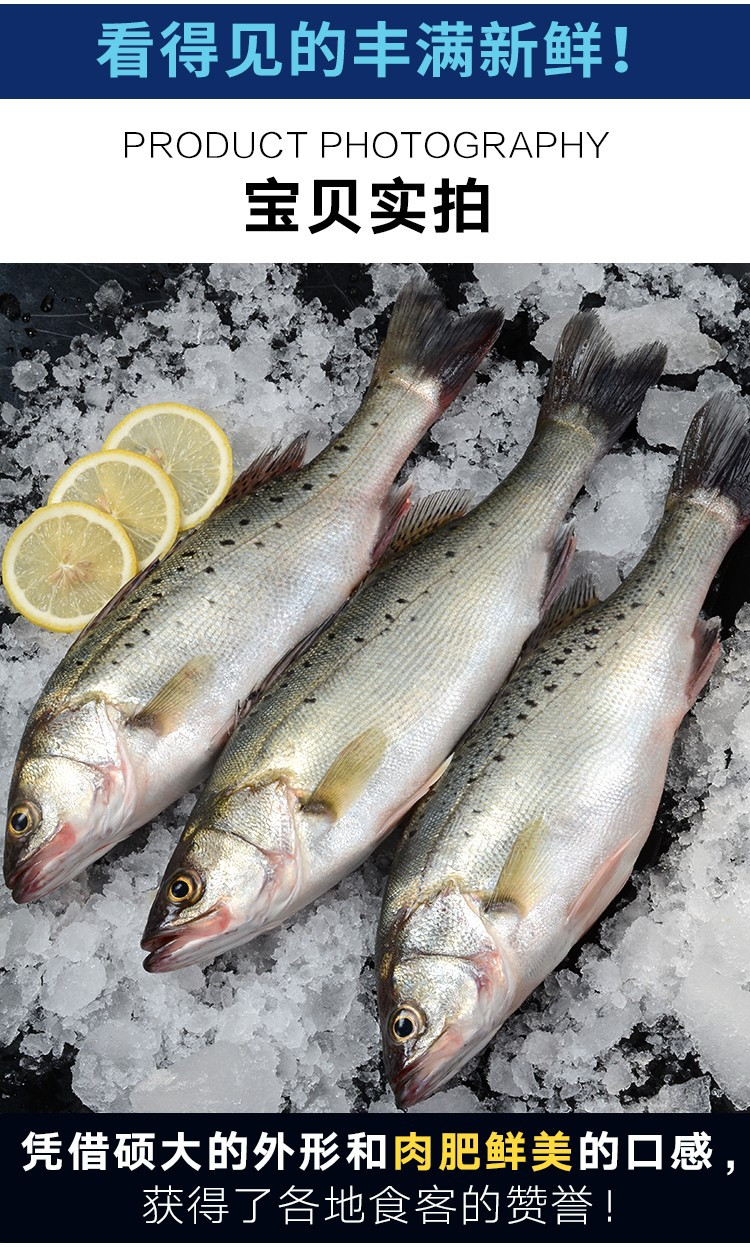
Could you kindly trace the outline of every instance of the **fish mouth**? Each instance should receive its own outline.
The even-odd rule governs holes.
[[[409,1109],[426,1100],[452,1079],[459,1071],[467,1059],[462,1054],[459,1059],[430,1071],[424,1071],[418,1066],[410,1068],[406,1067],[391,1082],[397,1107],[401,1109]]]
[[[462,1062],[456,1061],[447,1066],[439,1065],[430,1070],[425,1070],[423,1062],[405,1066],[390,1079],[397,1107],[401,1109],[409,1109],[427,1099],[452,1077]]]
[[[141,946],[148,954],[143,963],[144,969],[152,974],[180,969],[193,964],[211,959],[237,943],[236,932],[230,929],[231,911],[227,903],[219,902],[199,918],[193,920],[179,929],[167,928],[150,934],[146,933],[141,941]],[[223,934],[227,937],[223,942],[215,939]]]
[[[13,869],[5,868],[5,881],[15,902],[21,904],[42,899],[59,887],[77,876],[88,866],[110,850],[122,838],[117,835],[93,846],[88,843],[85,836],[81,838],[72,824],[66,822],[52,837]]]
[[[420,1075],[419,1070],[406,1068],[391,1082],[397,1107],[401,1109],[408,1109],[420,1103],[432,1095],[445,1080],[442,1076],[436,1073]]]
[[[6,869],[5,880],[15,902],[20,904],[42,899],[77,872],[78,868],[71,860],[70,851],[77,842],[77,831],[71,823],[64,823],[50,839],[12,869]]]
[[[391,1068],[387,1072],[397,1106],[402,1109],[409,1109],[427,1099],[453,1078],[477,1052],[481,1050],[491,1038],[493,1031],[478,1033],[471,1038],[467,1036],[464,1027],[454,1025],[447,1028],[426,1052],[396,1069]]]
[[[40,899],[45,896],[57,886],[54,877],[49,877],[44,881],[45,869],[45,864],[37,861],[35,857],[27,862],[22,864],[14,871],[6,875],[6,883],[11,892],[14,902],[21,904]]]

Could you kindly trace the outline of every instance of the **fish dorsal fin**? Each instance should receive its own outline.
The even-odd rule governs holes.
[[[252,492],[261,485],[302,466],[306,456],[308,437],[306,433],[297,438],[284,449],[277,445],[267,449],[256,458],[235,480],[223,501],[222,506]]]
[[[388,556],[399,553],[451,521],[461,518],[471,507],[473,497],[470,491],[455,489],[435,493],[421,498],[409,508],[397,523],[386,552]]]
[[[336,823],[356,801],[382,762],[387,746],[386,734],[379,727],[373,726],[357,736],[343,748],[304,804],[306,810],[311,813],[322,813],[327,815]]]
[[[187,661],[157,692],[142,709],[130,718],[130,724],[135,727],[150,728],[159,736],[167,735],[178,727],[202,692],[204,686],[214,667],[214,661],[208,656],[198,656]]]
[[[545,629],[545,635],[549,635],[566,626],[581,614],[599,602],[591,574],[585,573],[560,592],[546,612],[535,633]]]
[[[586,573],[562,590],[550,607],[535,630],[530,634],[518,660],[519,666],[526,662],[539,648],[544,641],[567,626],[585,611],[598,604],[599,600],[593,585],[593,580],[590,574]]]
[[[549,885],[552,850],[550,831],[544,815],[539,815],[525,826],[514,843],[492,893],[487,900],[488,908],[513,907],[525,916]]]
[[[576,539],[572,521],[561,526],[556,538],[551,552],[548,584],[541,606],[541,612],[543,616],[558,597],[565,583],[576,548]]]
[[[411,501],[412,485],[410,481],[401,486],[393,487],[384,509],[380,532],[372,553],[371,565],[375,566],[389,547],[395,532],[400,522],[410,509]]]

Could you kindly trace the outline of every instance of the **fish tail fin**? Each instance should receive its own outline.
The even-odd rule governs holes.
[[[577,424],[583,419],[607,450],[618,439],[638,413],[648,389],[658,381],[666,363],[667,349],[663,343],[652,342],[621,356],[616,352],[611,338],[594,310],[577,313],[566,325],[557,347],[546,392],[541,406],[539,421],[565,419],[573,408]]]
[[[372,387],[397,379],[414,384],[428,384],[435,388],[436,418],[453,401],[497,339],[505,317],[501,309],[486,309],[461,317],[454,316],[448,310],[440,293],[429,281],[419,279],[409,282],[400,292],[395,303],[386,338],[380,351],[373,375]]]
[[[692,420],[676,465],[667,503],[672,504],[701,491],[708,503],[719,494],[730,499],[737,509],[739,527],[746,527],[750,521],[750,416],[744,402],[732,392],[723,392],[713,396],[701,407]]]

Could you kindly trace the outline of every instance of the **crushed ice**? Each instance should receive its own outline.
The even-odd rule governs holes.
[[[118,1110],[394,1110],[380,1071],[371,954],[387,849],[280,932],[221,958],[210,967],[154,977],[142,972],[139,938],[152,893],[193,800],[189,795],[142,833],[44,902],[18,908],[3,889],[0,905],[0,952],[5,968],[0,999],[0,1044],[20,1038],[20,1063],[31,1070],[73,1045],[73,1091],[95,1111]],[[739,1108],[750,1107],[750,837],[750,608],[744,608],[706,694],[680,732],[667,783],[671,841],[566,965],[553,974],[458,1082],[423,1106],[431,1110],[700,1110],[722,1095]],[[323,445],[351,413],[365,384],[377,338],[376,321],[416,266],[377,266],[371,271],[372,293],[340,321],[317,300],[300,297],[295,266],[222,265],[180,275],[167,306],[155,311],[127,307],[123,287],[110,280],[94,295],[97,309],[117,319],[117,331],[84,335],[55,363],[42,352],[12,368],[18,404],[2,406],[0,421],[14,432],[0,494],[5,509],[0,541],[47,493],[67,461],[98,448],[105,433],[131,408],[169,397],[208,409],[230,434],[238,467],[268,445],[310,429],[314,448]],[[577,505],[578,566],[593,568],[600,591],[609,592],[642,552],[658,519],[672,464],[690,418],[706,396],[748,370],[747,312],[737,282],[701,266],[479,265],[463,293],[470,308],[489,298],[519,317],[542,365],[496,357],[432,431],[411,467],[420,492],[462,485],[481,497],[516,463],[531,436],[547,364],[564,320],[580,306],[603,306],[605,321],[622,349],[659,334],[668,342],[670,379],[648,397],[639,420],[639,438],[615,449],[593,474]],[[0,758],[9,777],[26,716],[68,642],[14,618],[0,637]]]

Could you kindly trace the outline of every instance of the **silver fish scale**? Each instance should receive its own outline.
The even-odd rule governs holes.
[[[436,397],[425,388],[387,381],[373,384],[351,424],[310,465],[268,482],[223,507],[186,538],[74,644],[50,680],[30,718],[18,764],[39,727],[43,733],[50,718],[93,697],[104,700],[122,716],[118,730],[138,786],[138,798],[127,831],[145,821],[204,776],[230,728],[239,702],[258,686],[288,650],[332,613],[367,571],[387,513],[390,483],[421,428],[435,418]],[[201,663],[185,712],[161,733],[132,719],[186,664]]]
[[[447,525],[377,570],[303,657],[298,658],[241,722],[213,771],[184,833],[185,842],[212,828],[257,838],[257,825],[246,823],[246,806],[234,802],[231,794],[282,778],[302,797],[315,789],[340,753],[360,734],[374,728],[381,731],[387,744],[383,760],[352,807],[330,826],[299,816],[299,830],[310,898],[359,862],[424,788],[460,736],[507,675],[522,644],[537,621],[560,523],[584,473],[602,449],[585,430],[552,420],[540,429],[528,457],[511,477],[470,514]]]
[[[180,750],[195,759],[195,774],[200,774],[232,712],[238,695],[260,679],[298,634],[291,632],[310,609],[312,596],[327,578],[327,567],[319,560],[318,575],[301,576],[302,550],[327,542],[336,547],[329,516],[313,505],[306,505],[304,526],[295,522],[294,505],[274,505],[267,501],[274,488],[264,487],[265,497],[254,497],[252,526],[240,527],[249,509],[238,500],[208,528],[190,535],[178,549],[71,650],[43,695],[38,712],[77,704],[91,696],[102,697],[125,712],[141,709],[187,662],[203,655],[209,665],[180,733],[170,733],[170,754]],[[137,749],[145,735],[149,754],[158,744],[153,734],[126,725],[125,730]],[[263,637],[253,628],[250,602],[264,622]],[[336,605],[336,585],[328,586],[329,606]],[[233,547],[221,547],[222,538],[237,533]],[[369,536],[374,541],[377,518]],[[356,579],[354,567],[348,575]]]
[[[272,689],[248,712],[215,767],[205,793],[228,790],[275,772],[293,776],[303,788],[312,788],[342,748],[365,728],[380,725],[400,754],[440,734],[427,759],[434,769],[504,676],[537,618],[549,570],[550,552],[564,511],[593,455],[589,439],[551,423],[540,432],[527,458],[508,480],[468,515],[451,523],[377,570],[304,656],[294,662]],[[404,776],[391,776],[398,792],[403,792]]]
[[[363,730],[380,725],[397,754],[402,752],[422,721],[445,734],[444,719],[463,710],[459,692],[473,667],[486,673],[479,690],[468,692],[477,713],[492,665],[491,652],[499,650],[498,617],[505,620],[516,594],[512,570],[521,571],[528,551],[516,552],[496,542],[494,551],[487,539],[491,520],[476,517],[448,524],[418,549],[412,548],[372,575],[339,617],[333,620],[306,654],[298,658],[241,723],[212,774],[209,786],[215,793],[277,771],[294,777],[304,789],[312,789],[341,749]],[[497,653],[500,665],[513,661],[511,651]],[[542,551],[540,559],[542,578],[547,555]],[[431,709],[426,695],[432,688],[434,705]],[[423,654],[423,672],[414,671]],[[527,630],[534,617],[529,607]],[[493,563],[504,566],[504,577]],[[438,763],[441,745],[435,742]]]
[[[247,498],[228,503],[200,528],[187,535],[138,586],[76,643],[45,689],[44,700],[73,692],[82,695],[92,692],[114,693],[123,700],[146,700],[165,683],[165,649],[167,645],[169,665],[175,670],[206,647],[218,658],[235,646],[231,632],[221,637],[225,617],[235,617],[238,603],[247,604],[248,585],[268,571],[268,567],[300,540],[287,523],[294,515],[299,484],[290,477],[271,482],[253,492],[251,506]],[[154,664],[144,663],[144,650],[158,659]],[[270,497],[283,499],[281,504],[270,503]],[[273,526],[280,523],[286,527],[280,531]],[[306,478],[304,472],[293,476]]]
[[[46,687],[37,709],[54,710],[69,693],[78,698],[94,691],[119,701],[147,701],[186,660],[209,651],[239,692],[260,681],[286,649],[324,619],[367,571],[391,480],[420,431],[435,416],[435,395],[394,381],[372,384],[350,424],[310,465],[270,481],[220,508],[198,529],[188,535],[72,647]],[[251,652],[238,655],[238,648],[251,639],[258,653]],[[253,635],[253,614],[262,621],[262,636]],[[226,681],[220,676],[214,685],[222,689]]]
[[[381,926],[385,934],[401,909],[435,892],[449,878],[457,879],[468,892],[489,899],[518,835],[536,819],[545,819],[557,846],[553,887],[571,904],[597,864],[634,835],[633,860],[652,824],[676,727],[688,707],[687,691],[694,660],[692,633],[700,606],[730,540],[725,519],[688,505],[668,514],[647,555],[617,592],[547,639],[525,660],[454,755],[453,765],[407,827],[392,870]]]

